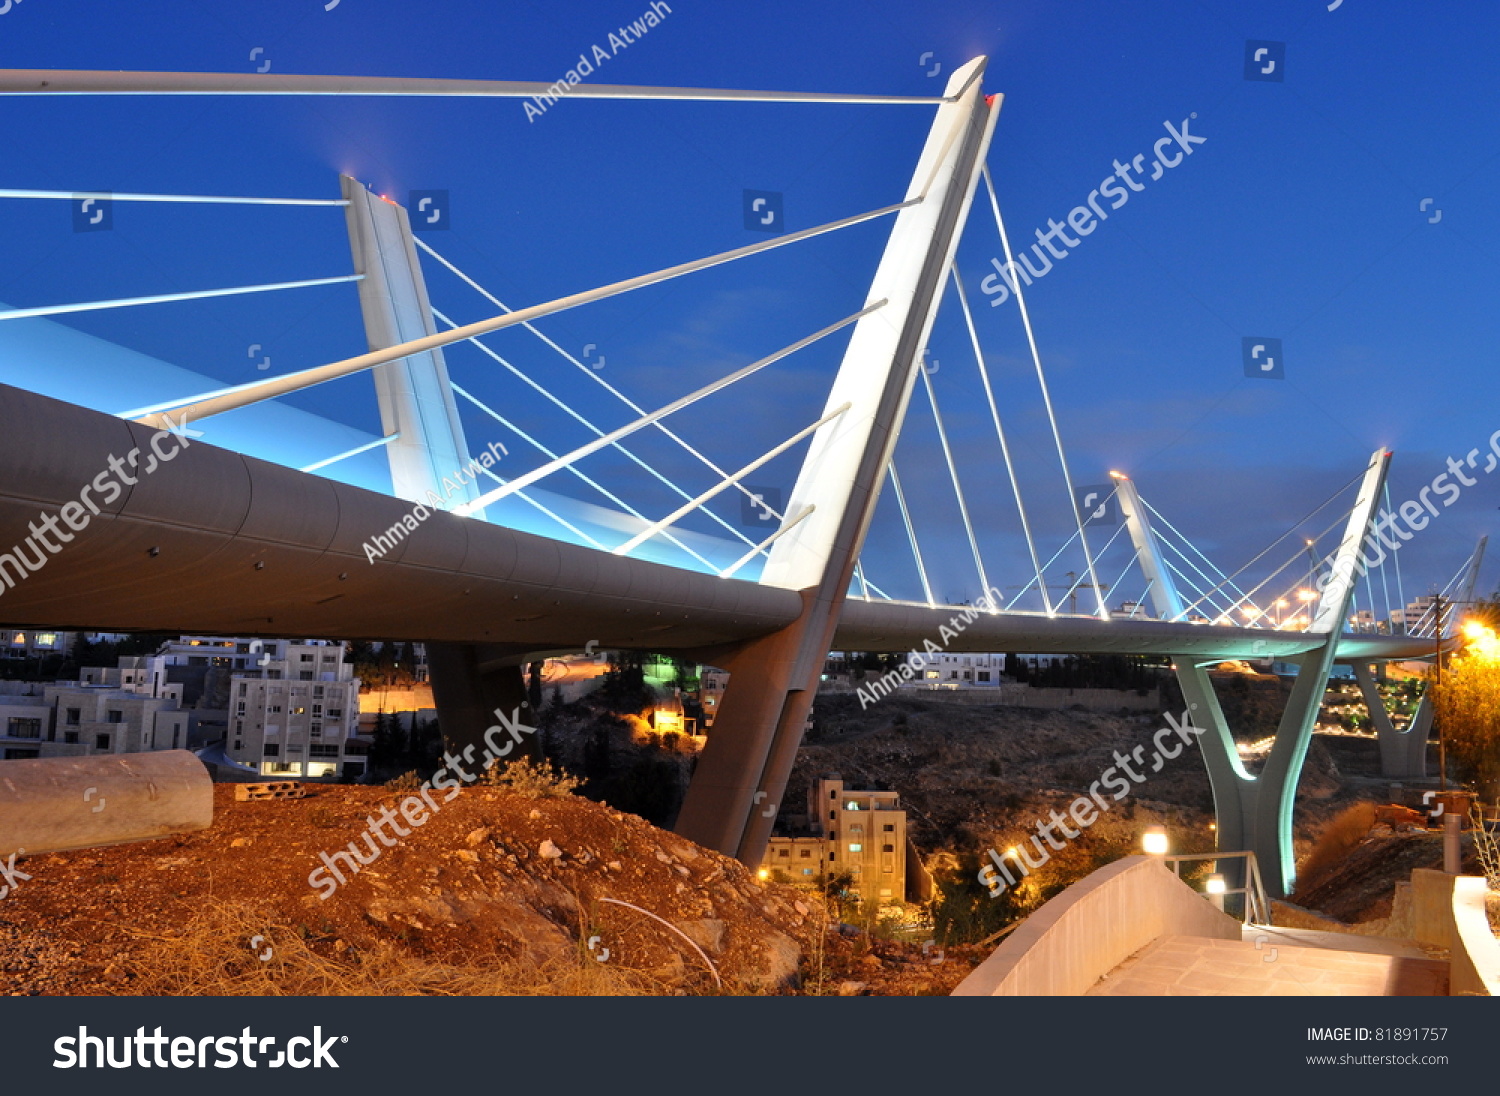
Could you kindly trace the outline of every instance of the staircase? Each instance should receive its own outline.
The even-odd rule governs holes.
[[[1248,925],[1239,941],[1180,935],[1161,937],[1125,960],[1099,980],[1086,994],[1096,996],[1444,996],[1448,994],[1448,961],[1432,958],[1412,943],[1339,933]]]

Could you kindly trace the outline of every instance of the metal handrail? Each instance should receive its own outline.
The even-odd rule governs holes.
[[[1243,921],[1246,925],[1253,924],[1268,925],[1272,924],[1269,900],[1254,851],[1220,851],[1204,853],[1185,853],[1164,855],[1160,858],[1171,865],[1175,876],[1181,880],[1180,864],[1185,861],[1233,859],[1244,858],[1247,863],[1247,881],[1245,886],[1225,890],[1223,894],[1244,894],[1246,899],[1243,914]]]

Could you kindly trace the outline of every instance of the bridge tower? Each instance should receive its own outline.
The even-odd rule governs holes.
[[[800,592],[804,607],[797,621],[778,632],[743,645],[719,661],[732,674],[713,732],[698,764],[676,827],[681,834],[754,866],[763,856],[813,701],[824,664],[902,422],[998,114],[1001,97],[982,94],[981,80],[987,59],[978,57],[952,75],[905,198],[922,200],[898,213],[866,302],[889,301],[885,308],[858,321],[827,399],[825,416],[848,402],[849,409],[817,430],[785,511],[791,521],[812,506],[812,512],[774,545],[760,582]]]
[[[373,368],[373,373],[395,496],[418,503],[435,494],[448,508],[479,498],[477,484],[456,475],[471,459],[441,349],[430,349]],[[355,272],[361,275],[359,297],[369,349],[378,351],[437,333],[406,208],[374,194],[349,176],[340,176]],[[447,748],[455,751],[482,743],[483,731],[496,722],[493,712],[524,708],[526,693],[517,651],[482,649],[474,644],[426,643],[434,697]]]

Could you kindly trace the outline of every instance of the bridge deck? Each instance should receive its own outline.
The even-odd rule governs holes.
[[[1160,938],[1116,967],[1087,992],[1093,996],[1445,996],[1447,992],[1447,962],[1428,958],[1419,948],[1393,940],[1276,928],[1247,927],[1243,941],[1174,936]]]

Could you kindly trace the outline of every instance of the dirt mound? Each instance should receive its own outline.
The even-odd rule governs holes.
[[[232,785],[215,787],[215,822],[206,832],[152,842],[26,858],[17,865],[28,875],[0,905],[0,986],[7,995],[265,992],[388,992],[367,979],[371,962],[401,963],[411,987],[393,992],[503,992],[504,979],[485,990],[453,983],[453,972],[527,973],[542,983],[562,969],[613,977],[614,992],[716,992],[712,965],[728,992],[772,991],[797,976],[800,955],[822,931],[821,914],[792,889],[758,882],[741,864],[608,807],[570,796],[532,799],[500,788],[470,786],[416,826],[379,825],[389,844],[368,830],[383,817],[395,817],[408,793],[376,788],[319,786],[306,799],[235,803]],[[346,879],[338,886],[329,863]]]
[[[1397,833],[1387,826],[1375,826],[1367,837],[1335,859],[1328,860],[1301,881],[1291,900],[1297,904],[1348,924],[1357,924],[1391,916],[1396,883],[1407,883],[1414,868],[1442,869],[1442,833]],[[1466,863],[1464,871],[1474,871],[1473,867]],[[1347,835],[1336,835],[1340,844]]]

